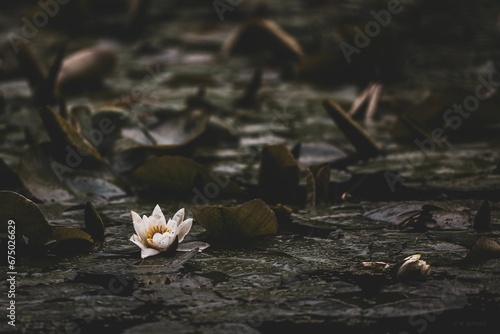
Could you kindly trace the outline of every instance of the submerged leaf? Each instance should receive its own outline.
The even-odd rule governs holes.
[[[191,209],[194,219],[202,226],[206,229],[208,234],[215,239],[228,242],[241,240],[264,235],[275,234],[277,231],[277,220],[273,211],[261,199],[254,199],[237,207],[205,206],[194,207]]]
[[[234,195],[241,192],[240,187],[228,178],[211,171],[193,160],[178,156],[152,157],[132,173],[133,180],[137,182],[139,190],[147,192],[157,192],[164,196],[194,195],[204,202],[208,199],[213,199],[219,196]]]

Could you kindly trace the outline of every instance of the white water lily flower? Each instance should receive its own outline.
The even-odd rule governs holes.
[[[131,211],[134,227],[136,233],[129,239],[134,243],[141,248],[141,257],[144,258],[156,255],[162,252],[169,250],[172,246],[182,242],[192,226],[193,219],[191,218],[184,220],[185,212],[184,208],[180,209],[167,223],[159,205],[156,205],[150,217],[144,215],[142,219],[136,212]]]

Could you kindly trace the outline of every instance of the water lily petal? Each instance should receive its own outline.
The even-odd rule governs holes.
[[[178,226],[177,222],[171,219],[170,218],[167,224],[167,229],[171,231],[172,233],[177,234]]]
[[[172,220],[176,222],[177,225],[181,224],[181,221],[182,223],[184,218],[185,212],[184,208],[183,208],[179,210],[178,210],[174,216],[173,216]]]
[[[134,235],[131,236],[130,240],[142,249],[146,249],[147,248],[145,244],[142,241],[139,236],[138,236],[134,234]]]
[[[152,240],[155,245],[155,246],[159,246],[162,240],[169,237],[172,233],[164,232],[166,233],[162,233],[164,234],[157,233],[154,235]]]
[[[190,218],[184,221],[179,225],[177,233],[178,237],[179,243],[183,241],[184,239],[184,238],[190,230],[192,226],[192,222],[193,220],[194,219]]]
[[[160,251],[155,249],[150,248],[146,248],[141,250],[141,258],[143,258],[143,259],[147,257],[156,255],[160,253]]]
[[[175,240],[176,236],[175,233],[168,233],[167,236],[162,239],[158,244],[158,245],[160,248],[165,250],[169,248]]]
[[[132,211],[131,210],[131,214],[133,221],[134,228],[136,233],[144,240],[145,238],[147,227],[145,223],[136,212]]]
[[[152,217],[157,225],[160,224],[163,226],[167,225],[166,224],[166,220],[162,211],[159,205],[157,204],[154,209],[150,218],[151,219]]]

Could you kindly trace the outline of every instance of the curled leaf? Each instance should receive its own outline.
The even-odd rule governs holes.
[[[57,85],[61,91],[66,91],[98,81],[111,72],[115,66],[117,61],[117,55],[115,49],[111,45],[103,44],[78,51],[65,58],[62,64],[60,73],[57,78]]]
[[[84,219],[86,230],[91,236],[95,241],[104,241],[104,224],[102,219],[92,203],[89,200],[86,204],[84,211]]]
[[[482,203],[474,218],[474,221],[473,226],[476,231],[481,232],[486,232],[491,230],[491,210],[489,202],[486,200],[482,202]]]
[[[328,98],[323,101],[323,107],[334,121],[345,136],[354,147],[361,158],[366,159],[378,156],[382,152],[379,146],[360,125],[356,122],[331,98]]]
[[[92,237],[87,233],[81,230],[76,228],[66,227],[52,227],[52,232],[48,242],[46,242],[46,246],[48,246],[51,252],[63,255],[68,254],[72,254],[84,252],[90,250],[93,243]]]
[[[463,262],[467,264],[471,264],[478,263],[494,258],[500,258],[500,246],[495,240],[484,236],[477,240],[477,241],[469,252],[464,259]]]

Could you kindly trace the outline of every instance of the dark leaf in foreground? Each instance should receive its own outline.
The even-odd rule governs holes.
[[[43,246],[47,240],[51,233],[51,229],[44,215],[37,205],[30,200],[17,193],[9,191],[0,191],[0,225],[2,228],[2,233],[7,233],[8,223],[11,220],[15,222],[15,230],[17,242],[22,245],[23,236],[27,238],[27,244],[30,246]]]

